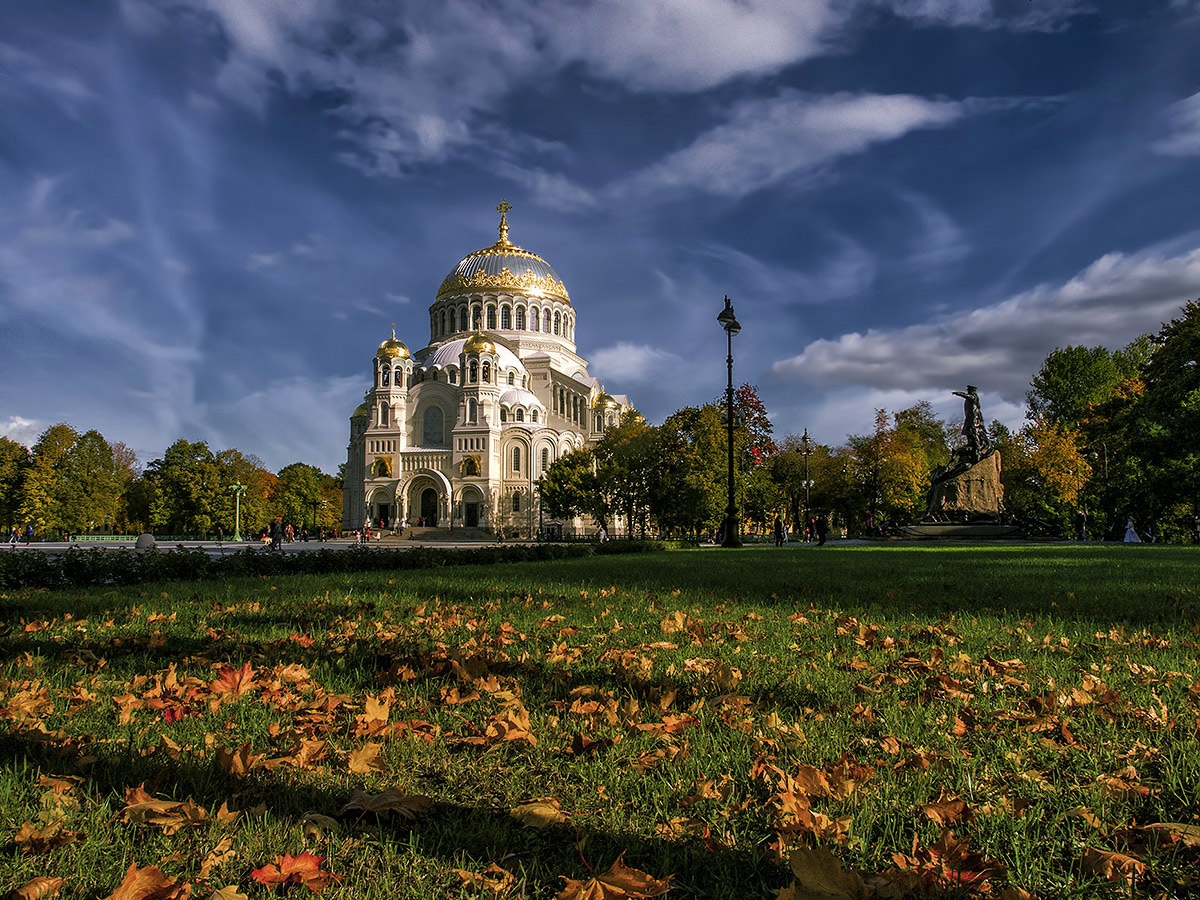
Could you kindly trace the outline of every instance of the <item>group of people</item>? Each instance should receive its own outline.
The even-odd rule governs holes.
[[[1081,509],[1076,512],[1075,521],[1076,538],[1081,541],[1089,540],[1089,518],[1086,510]],[[1143,536],[1136,528],[1133,518],[1129,516],[1127,520],[1121,542],[1128,543],[1143,543]],[[1144,534],[1145,542],[1156,543],[1156,537],[1152,529],[1148,529]],[[1200,516],[1196,516],[1195,542],[1200,545]]]
[[[34,535],[34,530],[32,524],[27,524],[23,532],[19,525],[14,525],[9,537],[9,542],[11,546],[15,547],[20,543],[23,537],[26,546],[32,542]]]
[[[818,546],[823,546],[826,542],[828,531],[828,523],[824,516],[818,516],[809,520],[806,527],[804,537],[805,542],[816,542]],[[774,521],[773,530],[776,547],[781,547],[788,542],[789,536],[788,530],[781,516],[777,515]]]

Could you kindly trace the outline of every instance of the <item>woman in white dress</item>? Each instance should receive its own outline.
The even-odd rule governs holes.
[[[1132,518],[1128,518],[1123,541],[1131,543],[1140,543],[1141,540],[1134,526]]]

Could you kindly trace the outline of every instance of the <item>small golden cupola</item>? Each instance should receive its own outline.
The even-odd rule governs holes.
[[[601,383],[601,392],[597,395],[593,404],[593,409],[599,410],[612,409],[619,409],[621,404],[604,390],[603,383]]]
[[[465,340],[462,349],[465,354],[496,354],[496,348],[493,342],[488,339],[482,332],[476,332]]]
[[[381,343],[376,354],[376,358],[408,359],[410,355],[407,346],[395,338],[395,325],[393,325],[391,338]]]

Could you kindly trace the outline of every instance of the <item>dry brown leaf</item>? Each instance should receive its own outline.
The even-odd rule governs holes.
[[[486,891],[497,896],[503,896],[512,891],[516,885],[516,876],[493,862],[481,873],[475,873],[453,868],[451,872],[457,876],[464,887],[471,887]]]
[[[207,880],[210,876],[213,869],[236,856],[236,852],[232,848],[232,838],[225,837],[217,845],[207,852],[201,863],[199,875],[199,880]]]
[[[173,880],[165,877],[155,865],[139,869],[135,863],[131,863],[120,886],[104,900],[186,900],[190,895],[190,884],[178,884]]]
[[[381,748],[381,744],[367,743],[358,749],[350,753],[348,759],[349,771],[354,774],[363,775],[378,772],[387,771],[383,761],[378,759]]]
[[[374,795],[357,790],[353,792],[349,801],[339,810],[338,815],[344,815],[351,812],[360,814],[371,813],[384,816],[394,813],[408,819],[413,819],[434,802],[432,798],[422,795],[409,795],[396,788],[391,788]]]
[[[562,809],[558,799],[547,798],[520,805],[511,811],[510,815],[519,822],[527,827],[542,828],[569,821],[569,817]]]
[[[1089,809],[1083,806],[1076,806],[1066,811],[1063,816],[1067,818],[1075,818],[1082,821],[1091,828],[1098,829],[1102,826],[1101,820]]]
[[[239,892],[234,884],[215,891],[209,896],[208,900],[248,900],[248,896]]]
[[[46,853],[56,848],[84,840],[87,835],[62,829],[63,821],[60,819],[41,829],[28,822],[23,823],[12,840],[22,852],[35,854]]]
[[[623,900],[627,898],[646,898],[660,896],[670,889],[670,877],[660,880],[652,877],[641,871],[624,865],[623,854],[613,864],[607,872],[584,881],[580,881],[561,876],[567,883],[556,896],[556,900]]]
[[[251,746],[248,741],[235,751],[224,747],[219,748],[216,753],[216,763],[223,770],[236,777],[241,777],[251,770],[262,766],[262,756],[253,754],[251,750]]]
[[[794,897],[798,900],[860,900],[868,894],[862,878],[856,873],[844,871],[838,860],[824,847],[793,850],[789,856],[789,864],[796,879]]]
[[[49,900],[58,894],[64,882],[63,878],[35,877],[24,885],[13,890],[9,896],[11,900]]]
[[[1085,872],[1103,877],[1110,881],[1123,881],[1128,885],[1132,886],[1136,878],[1147,871],[1147,866],[1138,858],[1124,854],[1091,848],[1086,851],[1082,859],[1082,865]]]
[[[1146,826],[1147,830],[1163,830],[1168,832],[1184,845],[1194,848],[1200,847],[1200,826],[1180,823],[1156,823]]]

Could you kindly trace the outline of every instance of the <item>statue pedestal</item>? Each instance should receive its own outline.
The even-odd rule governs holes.
[[[925,521],[961,521],[999,518],[1003,500],[1003,488],[1000,477],[1001,471],[1001,460],[999,452],[993,451],[976,463],[963,471],[933,483],[929,493]]]

